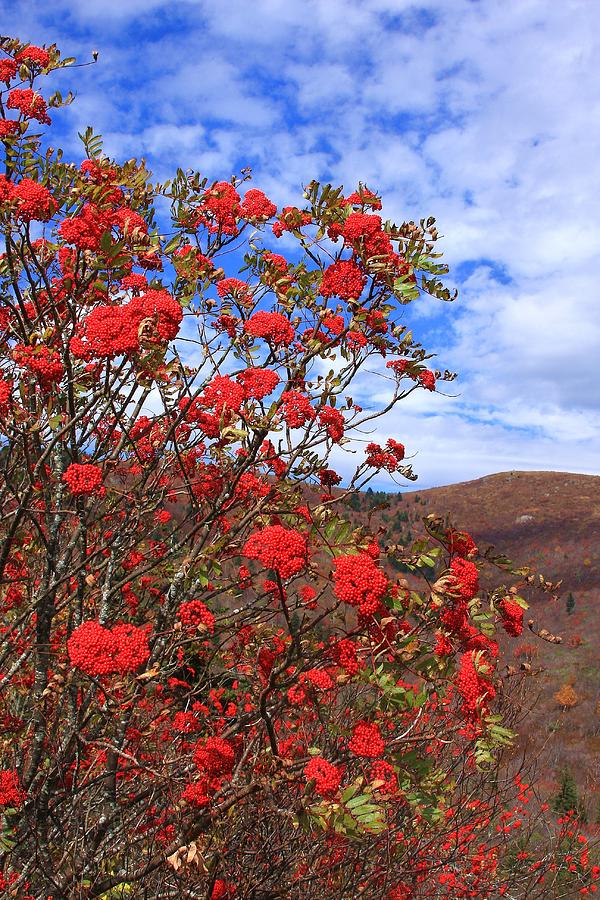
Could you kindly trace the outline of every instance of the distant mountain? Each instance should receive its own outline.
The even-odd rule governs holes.
[[[482,550],[490,544],[518,565],[529,565],[552,581],[563,579],[556,600],[526,587],[520,592],[532,603],[528,617],[535,620],[535,629],[543,628],[563,638],[560,645],[545,642],[525,629],[520,640],[510,642],[511,663],[518,668],[523,660],[542,673],[529,679],[523,701],[523,748],[538,759],[539,774],[547,791],[552,792],[561,768],[568,767],[576,778],[592,822],[600,813],[600,477],[556,472],[526,472],[512,471],[438,488],[393,494],[367,492],[352,500],[348,512],[357,522],[365,522],[369,514],[372,529],[383,526],[383,541],[405,544],[423,533],[422,518],[430,513],[449,517],[455,526],[469,531]],[[567,684],[573,688],[578,702],[570,709],[563,709],[553,696]],[[378,504],[388,504],[386,509],[377,509]],[[504,575],[498,572],[498,584]]]

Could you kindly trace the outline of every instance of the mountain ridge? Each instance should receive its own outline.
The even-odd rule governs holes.
[[[546,642],[526,628],[519,640],[503,643],[508,653],[507,663],[518,669],[525,660],[538,674],[527,685],[522,707],[528,711],[521,726],[523,733],[514,754],[525,750],[529,758],[536,758],[543,789],[549,794],[556,792],[561,770],[567,768],[574,774],[591,821],[600,815],[600,595],[600,476],[560,472],[512,470],[440,487],[391,493],[362,493],[359,510],[351,507],[347,512],[359,525],[369,512],[370,529],[385,536],[381,542],[407,544],[424,533],[422,518],[430,514],[447,517],[457,529],[469,532],[482,552],[490,545],[520,566],[527,565],[550,581],[563,581],[556,595],[541,594],[524,586],[519,592],[531,603],[525,619],[534,618],[536,631],[544,629],[561,637],[560,645]],[[566,684],[574,689],[577,700],[572,708],[561,707],[555,696]],[[496,583],[516,583],[499,570]]]

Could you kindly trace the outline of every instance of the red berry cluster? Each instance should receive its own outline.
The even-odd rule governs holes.
[[[310,609],[315,609],[317,605],[315,599],[317,595],[316,591],[311,585],[306,585],[301,588],[299,592],[302,602]]]
[[[285,462],[280,457],[273,444],[270,440],[264,440],[260,448],[261,456],[261,460],[272,469],[279,478],[286,471],[287,467]]]
[[[289,688],[287,692],[287,698],[290,703],[295,706],[303,706],[307,700],[307,696],[302,684],[296,683]]]
[[[47,104],[43,97],[39,94],[31,89],[25,89],[15,88],[9,93],[6,105],[8,109],[18,109],[23,116],[28,119],[35,119],[42,124],[51,124],[51,120],[47,114]]]
[[[235,381],[230,376],[216,375],[206,387],[198,400],[198,404],[206,408],[214,410],[219,417],[223,416],[226,410],[239,412],[245,397],[245,393],[243,385]]]
[[[330,690],[334,687],[334,683],[329,673],[326,669],[316,668],[312,668],[307,671],[301,678],[304,684],[310,684],[315,690],[322,691],[326,691]]]
[[[236,498],[240,498],[245,500],[251,497],[255,499],[259,497],[265,497],[270,493],[271,487],[267,481],[259,477],[251,471],[242,473],[234,489]]]
[[[328,434],[332,441],[338,443],[344,435],[345,420],[341,412],[333,407],[327,406],[323,406],[319,413],[319,423],[325,426]]]
[[[406,374],[414,381],[418,381],[423,387],[430,391],[435,391],[436,384],[434,371],[424,369],[418,372],[413,371],[409,371],[409,366],[411,365],[411,361],[407,359],[391,360],[386,365],[386,367],[392,369],[395,375],[399,378]]]
[[[160,290],[148,290],[143,294],[134,298],[128,303],[121,306],[99,306],[91,311],[83,323],[80,333],[71,340],[71,348],[74,354],[84,359],[97,358],[107,358],[135,353],[140,350],[140,343],[143,338],[154,341],[165,342],[172,340],[177,334],[184,314],[180,305],[168,292]],[[145,322],[149,326],[147,332],[143,331]]]
[[[380,607],[382,600],[389,588],[389,583],[384,573],[368,553],[361,553],[337,557],[334,563],[335,567],[333,573],[335,595],[342,601],[359,608],[361,613],[368,616],[374,614]]]
[[[118,179],[118,174],[116,169],[105,159],[84,159],[80,165],[80,171],[90,183],[101,186],[106,189],[102,192],[102,200],[103,204],[111,203],[118,207],[123,201],[123,192],[117,183]]]
[[[433,372],[429,370],[424,370],[419,373],[417,377],[420,384],[425,388],[430,391],[435,391],[435,376]]]
[[[75,496],[85,496],[90,495],[103,496],[105,489],[103,485],[103,474],[102,470],[99,466],[92,464],[81,464],[73,463],[68,466],[63,476],[63,480],[68,486],[71,493]]]
[[[342,477],[332,469],[322,468],[317,473],[321,485],[329,489],[340,484],[342,480]]]
[[[64,367],[59,352],[45,345],[41,344],[34,347],[18,344],[13,348],[13,357],[16,363],[32,372],[37,378],[43,390],[48,390],[61,380],[64,373]]]
[[[286,259],[280,255],[265,251],[262,257],[264,268],[261,274],[261,281],[265,284],[274,289],[278,296],[286,295],[288,291],[293,285],[295,280],[294,276],[290,271],[290,265]]]
[[[0,807],[20,808],[24,802],[25,794],[20,784],[17,771],[10,769],[0,771]]]
[[[146,629],[127,623],[119,623],[112,628],[112,635],[114,643],[114,651],[113,662],[116,672],[122,674],[136,671],[147,662],[150,654],[148,643],[148,633]]]
[[[139,459],[146,461],[153,461],[156,457],[156,448],[163,445],[165,433],[163,428],[159,422],[153,421],[146,416],[141,416],[130,426],[129,435],[131,442],[135,444],[136,454]]]
[[[364,310],[366,326],[375,334],[385,334],[388,330],[388,323],[386,320],[386,315],[380,310],[369,310],[371,311]]]
[[[180,303],[165,290],[149,290],[145,293],[132,299],[127,308],[135,327],[139,328],[143,319],[152,319],[155,323],[156,332],[162,343],[172,340],[176,337],[183,318],[183,311]]]
[[[190,630],[195,631],[202,625],[210,634],[214,634],[215,617],[201,600],[192,600],[181,603],[177,612],[177,616],[181,623]]]
[[[236,337],[236,329],[240,322],[239,318],[226,313],[222,313],[215,319],[214,324],[215,328],[219,331],[227,332],[228,336],[232,339]]]
[[[345,202],[352,205],[365,207],[367,206],[373,209],[382,209],[382,203],[380,198],[366,187],[362,187],[358,192],[354,192],[347,197]]]
[[[19,130],[19,123],[15,120],[8,119],[4,119],[0,118],[0,139],[3,139],[12,135],[16,134]]]
[[[110,218],[108,214],[100,211],[94,204],[86,204],[78,214],[63,220],[58,228],[61,238],[68,243],[73,244],[80,250],[89,250],[96,251],[100,249],[101,240],[104,234],[110,230]]]
[[[490,702],[496,695],[496,691],[490,679],[493,670],[491,665],[480,657],[476,668],[475,661],[475,651],[469,651],[461,656],[460,666],[456,680],[456,688],[462,699],[462,713],[467,719],[474,720],[477,716],[478,711],[485,712]]]
[[[137,260],[139,266],[147,270],[155,270],[162,271],[163,267],[162,259],[158,249],[154,248],[145,253],[138,252],[138,256]]]
[[[8,84],[16,75],[18,66],[16,61],[9,58],[0,60],[0,81],[1,81],[8,85]]]
[[[186,244],[177,249],[174,253],[173,258],[173,264],[178,274],[191,278],[209,278],[214,272],[215,268],[213,262],[203,254],[198,251],[197,248],[190,244]]]
[[[340,315],[333,315],[329,314],[322,319],[322,326],[335,335],[339,335],[344,330],[345,324],[343,317]]]
[[[101,625],[96,621],[88,621],[76,628],[67,642],[67,650],[72,664],[88,675],[99,676],[117,673],[122,674],[136,671],[149,659],[148,630],[126,623],[118,623],[112,630]]]
[[[452,644],[448,636],[441,633],[436,634],[436,643],[434,647],[434,652],[436,656],[442,657],[449,656],[452,652],[453,649]]]
[[[33,45],[29,45],[15,55],[16,62],[20,64],[24,63],[28,65],[33,64],[38,66],[41,68],[46,68],[49,63],[49,54],[47,50]]]
[[[71,341],[71,349],[75,356],[85,359],[90,359],[94,357],[101,359],[119,355],[129,355],[137,351],[139,344],[137,329],[133,328],[126,307],[116,306],[99,306],[90,313],[83,324],[81,334],[73,337]]]
[[[180,710],[175,713],[172,722],[172,729],[177,732],[184,734],[190,734],[198,731],[203,728],[203,724],[193,711],[189,710],[186,711]]]
[[[0,377],[0,416],[6,416],[8,413],[10,405],[12,383],[5,379]]]
[[[247,303],[252,303],[252,294],[247,283],[239,279],[231,277],[221,279],[217,285],[217,290],[219,297],[232,299],[242,304]]]
[[[389,438],[386,444],[387,449],[395,456],[398,461],[400,461],[404,458],[405,452],[405,448],[403,444],[399,442],[392,438]]]
[[[255,337],[261,338],[275,346],[283,345],[287,346],[294,340],[294,330],[288,319],[283,314],[276,312],[261,311],[255,313],[245,322],[244,327],[245,332]]]
[[[366,336],[363,332],[355,330],[349,330],[345,339],[347,344],[350,349],[357,350],[367,345],[368,341]]]
[[[452,589],[458,593],[464,600],[469,600],[476,596],[479,588],[479,575],[477,567],[474,563],[460,557],[456,557],[450,564],[450,569],[452,573]]]
[[[312,219],[311,214],[292,206],[287,206],[282,209],[277,221],[273,224],[272,229],[274,235],[278,238],[286,231],[292,231],[297,230],[311,223]]]
[[[200,741],[196,746],[194,753],[194,762],[198,768],[209,775],[219,776],[232,774],[235,762],[235,754],[231,743],[225,739],[211,736]]]
[[[505,597],[500,604],[500,610],[502,618],[502,623],[505,630],[508,634],[514,637],[519,637],[523,630],[523,624],[524,610],[515,602],[509,597]]]
[[[304,535],[294,529],[287,529],[280,525],[272,525],[252,534],[245,543],[242,554],[248,558],[260,561],[264,567],[275,570],[283,580],[289,579],[306,567],[308,552],[307,541]]]
[[[75,630],[67,642],[69,658],[75,667],[91,676],[111,675],[115,673],[123,674],[135,671],[149,659],[150,651],[148,644],[148,634],[145,629],[123,623],[116,625],[113,629],[105,628],[98,621],[85,622]]]
[[[268,265],[268,267],[279,275],[283,275],[288,272],[289,264],[285,257],[280,254],[276,254],[268,250],[263,253],[262,258],[264,262]]]
[[[356,646],[354,642],[347,637],[336,642],[331,649],[331,655],[335,663],[347,673],[354,676],[359,671],[360,665]]]
[[[344,300],[357,300],[363,291],[366,281],[366,275],[353,260],[343,260],[333,264],[326,269],[323,275],[319,293],[326,298],[336,296]]]
[[[282,415],[287,425],[291,428],[299,428],[304,426],[308,422],[314,420],[316,415],[315,411],[306,395],[294,390],[290,390],[282,393],[281,397],[282,407]]]
[[[342,776],[340,769],[326,760],[319,756],[314,756],[304,768],[304,774],[307,782],[314,782],[314,789],[317,794],[325,798],[331,798],[336,794],[339,788]]]
[[[378,760],[372,764],[370,771],[370,781],[381,781],[385,783],[377,789],[385,794],[392,795],[396,794],[398,790],[398,780],[396,772],[393,766],[389,763],[383,760]]]
[[[406,359],[400,359],[396,360],[391,360],[386,363],[386,368],[390,368],[399,378],[406,373],[408,368],[410,364],[410,360]]]
[[[405,449],[404,445],[391,438],[387,440],[386,451],[379,445],[375,443],[368,443],[366,450],[367,457],[366,461],[367,465],[379,469],[383,468],[390,472],[394,472],[404,457]]]
[[[17,205],[17,216],[25,222],[37,221],[46,222],[50,219],[56,210],[56,204],[49,190],[41,184],[29,178],[24,178],[15,185],[12,194],[12,199]]]
[[[353,730],[352,737],[348,745],[349,749],[357,756],[369,758],[376,758],[381,756],[385,749],[385,745],[379,729],[376,724],[365,721],[358,722]]]
[[[450,555],[456,555],[466,559],[477,554],[477,548],[472,537],[467,532],[459,532],[449,527],[445,532]]]
[[[260,400],[271,393],[280,381],[279,375],[271,370],[257,367],[247,369],[241,372],[236,376],[238,381],[241,383],[246,397]]]
[[[363,253],[367,259],[375,256],[380,257],[386,257],[391,260],[398,255],[394,253],[390,238],[382,229],[382,221],[380,216],[358,212],[353,212],[347,218],[342,229],[345,244],[352,246],[358,251]]]
[[[206,779],[188,784],[181,795],[181,799],[194,806],[201,808],[209,805],[211,796],[218,787],[210,784]]]
[[[241,210],[243,217],[249,221],[265,221],[275,215],[277,211],[276,205],[271,202],[262,191],[255,189],[250,189],[246,193],[241,205]]]
[[[369,240],[373,238],[381,232],[382,220],[380,216],[361,212],[352,212],[347,218],[342,226],[341,231],[346,242],[351,244],[360,242],[362,240]]]
[[[127,207],[121,207],[111,213],[111,225],[119,229],[122,233],[131,236],[134,231],[138,236],[143,235],[147,235],[148,229],[147,224],[141,215],[135,211]]]
[[[207,191],[197,209],[196,224],[204,224],[211,233],[221,232],[222,234],[233,235],[238,234],[237,220],[241,216],[240,197],[234,186],[230,182],[215,182],[212,187]]]
[[[238,575],[239,580],[238,583],[240,590],[248,590],[251,586],[251,574],[248,568],[243,564],[239,566]]]

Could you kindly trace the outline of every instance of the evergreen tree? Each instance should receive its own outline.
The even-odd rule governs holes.
[[[552,804],[554,811],[560,815],[564,815],[570,811],[575,812],[580,821],[585,822],[587,819],[585,808],[580,799],[576,782],[573,776],[569,770],[565,768],[561,774],[560,787],[558,792],[554,798]]]
[[[408,514],[405,510],[401,512],[397,513],[394,521],[397,528],[401,529],[404,522],[408,522]]]
[[[575,606],[575,599],[571,591],[569,593],[566,600],[566,611],[569,615],[573,613]]]
[[[361,508],[361,499],[359,493],[352,494],[347,502],[348,507],[355,512],[359,512]]]

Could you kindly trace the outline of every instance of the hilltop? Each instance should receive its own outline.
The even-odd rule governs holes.
[[[560,768],[567,766],[573,771],[587,800],[591,820],[596,818],[600,785],[600,557],[600,477],[567,473],[509,471],[443,487],[397,493],[367,492],[351,500],[349,514],[358,522],[370,518],[372,529],[382,528],[382,541],[407,544],[423,533],[422,518],[430,514],[446,516],[459,528],[468,529],[482,550],[491,544],[519,565],[529,565],[550,580],[563,582],[555,598],[525,589],[521,592],[532,604],[528,615],[540,627],[562,637],[561,645],[549,644],[525,630],[520,640],[511,644],[514,666],[526,660],[538,672],[524,698],[523,744],[538,757],[543,785],[551,791]],[[553,697],[565,683],[573,686],[578,699],[574,708],[563,711]]]

